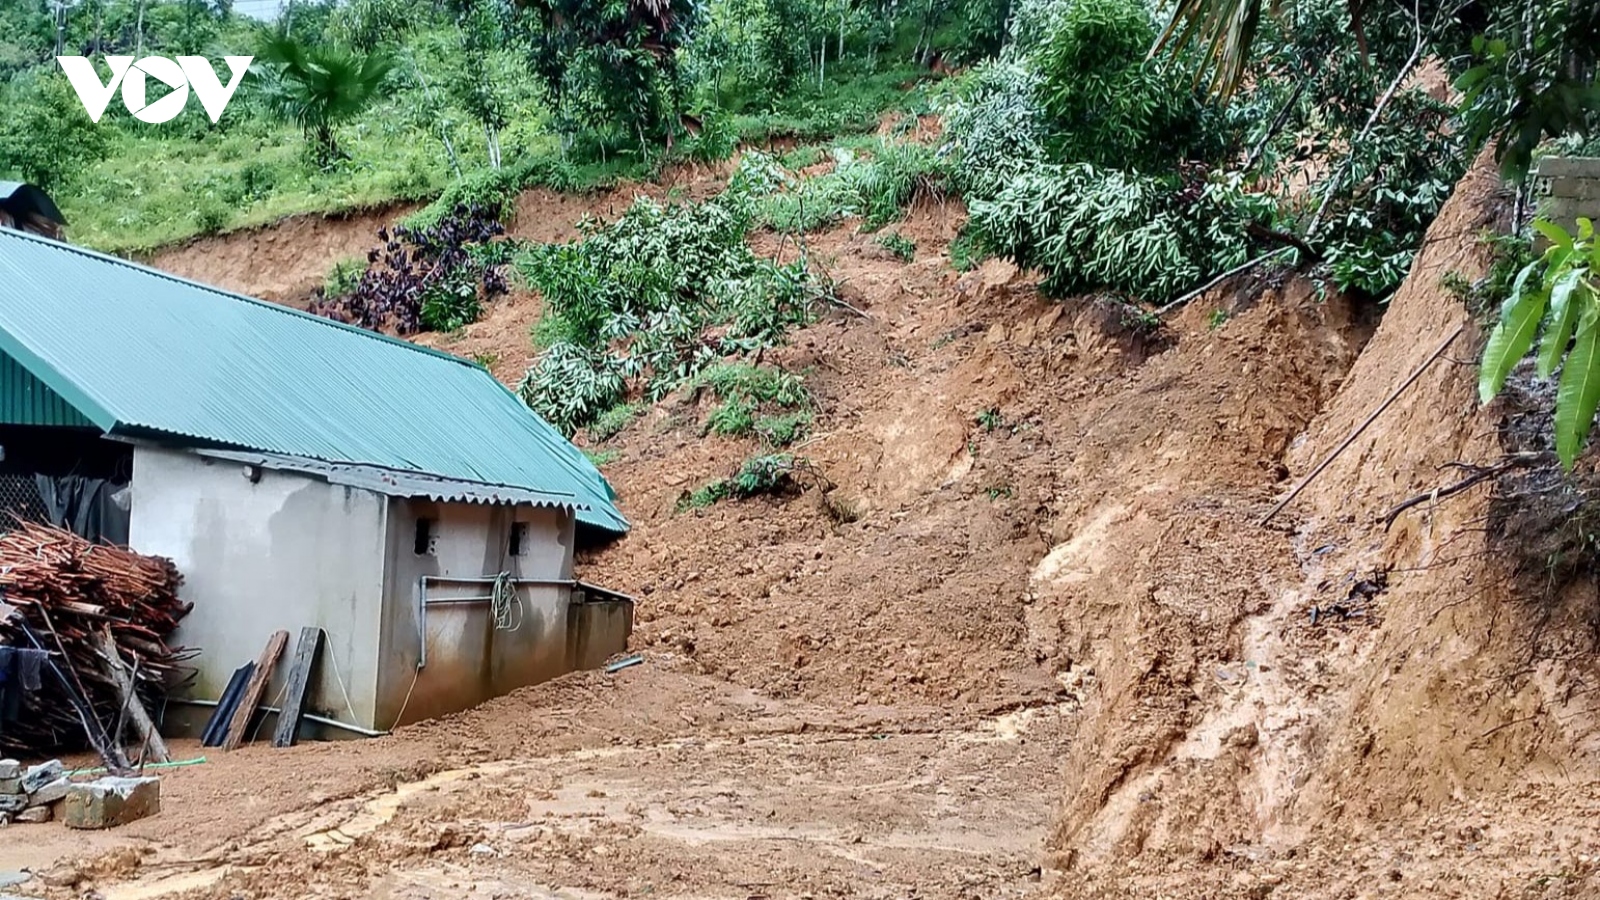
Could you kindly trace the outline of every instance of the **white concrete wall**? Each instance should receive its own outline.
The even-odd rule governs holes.
[[[379,727],[390,727],[463,709],[518,688],[570,672],[568,614],[571,593],[569,587],[528,585],[516,589],[523,608],[519,627],[513,631],[495,630],[489,602],[429,605],[426,615],[427,661],[420,671],[418,584],[423,575],[490,578],[503,571],[523,579],[572,579],[576,521],[572,513],[550,509],[492,507],[474,504],[394,500],[392,505],[378,708]],[[429,600],[489,595],[490,584],[430,584]],[[421,517],[434,519],[433,540],[426,553],[415,553],[416,520]],[[521,556],[507,553],[512,522],[526,523]]]
[[[263,702],[270,704],[282,688],[302,626],[322,626],[327,636],[307,710],[367,728],[375,727],[388,498],[367,491],[334,485],[296,474],[263,470],[253,484],[244,465],[141,446],[134,453],[130,546],[139,551],[171,557],[185,578],[180,594],[195,605],[172,640],[175,644],[199,649],[197,681],[185,691],[189,697],[215,700],[236,668],[258,658],[272,631],[289,631],[289,643]]]

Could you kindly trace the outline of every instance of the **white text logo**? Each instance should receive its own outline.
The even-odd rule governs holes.
[[[191,87],[213,123],[218,122],[253,59],[249,56],[225,56],[232,80],[224,87],[209,61],[199,56],[180,56],[175,60],[158,56],[143,57],[136,62],[133,56],[105,56],[111,75],[110,82],[103,82],[92,61],[83,56],[61,56],[56,58],[91,119],[97,124],[120,85],[124,103],[131,114],[140,121],[153,124],[168,122],[183,112]],[[169,94],[147,103],[147,78],[155,79],[172,89]]]

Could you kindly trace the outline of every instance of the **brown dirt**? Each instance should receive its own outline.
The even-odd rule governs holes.
[[[1146,334],[1106,303],[1043,301],[1029,279],[1001,262],[955,274],[943,254],[964,213],[956,204],[918,208],[897,229],[918,244],[906,265],[848,226],[809,239],[805,250],[834,273],[853,312],[835,309],[768,358],[805,374],[819,402],[817,433],[799,447],[836,487],[676,513],[681,494],[730,471],[756,444],[699,437],[700,401],[671,397],[610,442],[620,457],[606,468],[637,528],[624,540],[581,560],[585,577],[640,596],[635,643],[649,661],[615,676],[583,673],[369,743],[247,750],[169,775],[166,813],[83,847],[98,863],[58,866],[56,894],[98,889],[103,896],[296,896],[713,897],[785,896],[1155,898],[1590,897],[1600,890],[1593,580],[1542,593],[1510,578],[1483,525],[1487,488],[1416,508],[1386,532],[1378,521],[1395,503],[1454,479],[1441,464],[1496,459],[1498,410],[1475,407],[1472,329],[1266,529],[1256,521],[1468,318],[1439,280],[1449,270],[1474,278],[1487,264],[1477,233],[1498,214],[1491,167],[1481,161],[1435,227],[1417,271],[1382,318],[1295,278],[1193,303],[1160,335]],[[505,381],[521,374],[538,299],[516,293],[445,347],[490,358]],[[625,197],[557,198],[534,193],[519,204],[518,230],[563,238],[578,214],[619,212]],[[35,826],[41,848],[67,846],[56,826]],[[795,244],[759,238],[762,252],[795,254]],[[992,408],[1002,419],[991,431],[976,416]]]
[[[305,309],[335,263],[352,258],[364,260],[369,250],[379,245],[377,233],[414,213],[420,206],[403,204],[333,216],[307,215],[288,218],[269,226],[200,238],[156,252],[147,263],[180,276],[298,308]],[[508,235],[541,242],[569,240],[577,236],[576,224],[584,214],[607,220],[620,215],[637,196],[703,198],[716,192],[732,168],[732,162],[716,166],[682,165],[668,171],[658,182],[625,185],[587,195],[562,194],[544,189],[525,191],[518,199]]]
[[[271,226],[206,237],[157,252],[148,264],[184,277],[303,309],[314,290],[320,288],[333,264],[348,258],[365,259],[368,251],[377,244],[376,232],[415,211],[415,205],[356,212],[335,218],[312,215],[291,217]]]

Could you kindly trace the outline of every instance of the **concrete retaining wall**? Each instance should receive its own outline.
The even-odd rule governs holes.
[[[1576,232],[1576,218],[1583,217],[1600,222],[1600,158],[1578,157],[1547,157],[1539,161],[1534,171],[1540,192],[1539,214],[1571,232]]]

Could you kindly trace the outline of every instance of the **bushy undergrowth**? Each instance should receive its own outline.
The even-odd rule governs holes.
[[[1297,247],[1285,260],[1317,264],[1323,277],[1338,288],[1381,298],[1394,291],[1409,269],[1425,231],[1465,168],[1466,154],[1454,110],[1413,86],[1394,91],[1381,115],[1372,117],[1385,83],[1404,66],[1416,32],[1407,12],[1386,10],[1368,20],[1375,48],[1367,54],[1350,41],[1341,4],[1319,0],[1302,5],[1293,26],[1263,19],[1261,52],[1248,85],[1223,105],[1196,95],[1190,75],[1198,61],[1190,49],[1146,58],[1157,28],[1141,0],[1094,3],[1030,0],[1017,6],[1011,42],[999,58],[980,65],[949,92],[945,133],[951,183],[965,196],[974,217],[950,257],[959,267],[973,264],[974,250],[1002,255],[1041,272],[1057,293],[1117,292],[1154,304],[1198,286],[1211,277],[1276,248]]]
[[[726,499],[744,499],[764,495],[780,495],[801,490],[809,484],[826,484],[819,470],[808,459],[785,453],[772,453],[753,456],[743,461],[733,475],[709,483],[680,498],[679,510],[705,508]]]
[[[783,447],[803,437],[812,420],[810,395],[799,376],[779,369],[745,363],[722,363],[706,368],[693,379],[690,386],[709,390],[718,402],[706,419],[705,429],[707,433],[730,437],[757,435],[773,447]]]
[[[619,434],[636,418],[645,410],[643,403],[619,403],[597,415],[587,428],[589,439],[604,443]]]
[[[819,230],[846,219],[860,217],[864,228],[872,232],[902,217],[906,207],[921,197],[940,199],[946,194],[947,166],[935,148],[918,143],[890,141],[874,143],[866,154],[835,147],[833,170],[817,177],[799,180],[787,177],[779,178],[783,189],[766,198],[761,205],[761,223],[781,233],[801,233]]]
[[[1045,288],[1057,295],[1109,290],[1160,303],[1206,278],[1244,262],[1251,248],[1243,227],[1248,220],[1270,220],[1274,204],[1271,198],[1252,197],[1225,183],[1192,176],[1187,186],[1173,183],[1178,179],[1138,175],[1081,164],[1069,166],[1043,166],[1012,179],[993,200],[972,200],[970,230],[985,249],[1046,273]]]
[[[614,223],[583,222],[579,241],[530,248],[516,261],[521,274],[543,295],[547,311],[537,330],[545,349],[518,388],[525,401],[568,435],[622,400],[630,383],[648,400],[656,401],[715,363],[778,344],[789,329],[810,319],[812,304],[824,291],[803,262],[780,264],[755,254],[744,240],[754,221],[756,200],[770,185],[764,166],[745,164],[737,171],[722,195],[704,203],[664,204],[642,197]]]
[[[504,232],[497,218],[482,207],[461,205],[427,227],[399,226],[390,234],[387,229],[378,232],[383,245],[369,252],[367,266],[347,292],[325,295],[310,308],[314,313],[372,330],[392,330],[404,336],[422,330],[448,331],[460,328],[478,319],[482,300],[504,292],[508,288],[495,247],[491,242]],[[327,288],[337,290],[349,284],[349,276],[330,277]]]

